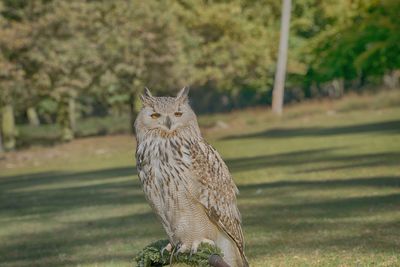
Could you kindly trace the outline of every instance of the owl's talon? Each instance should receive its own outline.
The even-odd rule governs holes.
[[[166,249],[170,254],[172,250],[172,246],[171,243],[168,243],[166,246],[161,249],[160,254],[161,252],[161,257],[163,257],[163,254]]]
[[[190,257],[194,254],[198,253],[197,252],[197,251],[199,244],[195,245],[192,245],[192,247],[190,251]]]
[[[181,246],[181,245],[179,242],[174,249],[174,251],[173,255],[176,256],[177,256],[178,252],[179,254],[179,250]]]
[[[185,244],[179,243],[176,248],[177,249],[174,255],[176,256],[180,253],[184,253],[188,251],[188,248]]]

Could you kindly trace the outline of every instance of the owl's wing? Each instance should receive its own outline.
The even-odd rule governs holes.
[[[207,214],[212,222],[219,226],[236,244],[241,254],[244,256],[244,248],[243,235],[241,227],[241,218],[240,213],[236,205],[236,194],[239,192],[229,172],[228,168],[218,153],[214,148],[204,141],[201,141],[191,146],[192,168],[192,172],[199,183],[200,187],[194,195],[204,207]]]

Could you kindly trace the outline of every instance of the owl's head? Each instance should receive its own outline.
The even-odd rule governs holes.
[[[135,126],[137,134],[148,132],[154,130],[163,133],[171,133],[178,132],[181,130],[187,130],[189,127],[192,130],[198,131],[198,126],[196,116],[194,112],[191,108],[188,102],[188,95],[189,91],[188,88],[184,88],[178,93],[176,97],[154,97],[146,87],[144,94],[140,96],[143,106],[136,119]]]

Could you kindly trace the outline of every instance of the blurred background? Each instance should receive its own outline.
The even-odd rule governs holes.
[[[286,14],[282,9],[290,0],[164,0],[0,0],[0,266],[30,267],[37,266],[132,266],[134,256],[147,244],[167,236],[145,200],[135,169],[133,122],[141,106],[139,96],[147,86],[155,96],[174,95],[184,86],[190,86],[190,101],[197,114],[202,133],[224,158],[239,188],[238,206],[242,213],[246,250],[251,266],[400,266],[400,87],[400,0],[293,0]],[[281,39],[286,33],[282,25],[289,26],[287,50]]]
[[[281,2],[264,0],[216,1],[131,1],[123,0],[109,1],[1,0],[0,5],[0,97],[3,147],[7,150],[42,143],[47,144],[70,140],[76,137],[114,133],[128,133],[139,107],[138,96],[146,86],[159,95],[171,95],[184,86],[190,86],[193,106],[197,113],[225,112],[252,106],[270,106],[278,53],[280,30]],[[292,3],[286,82],[284,97],[285,104],[317,98],[339,98],[350,92],[378,91],[384,88],[398,88],[400,60],[400,3],[395,0],[351,0],[331,1],[299,0]]]

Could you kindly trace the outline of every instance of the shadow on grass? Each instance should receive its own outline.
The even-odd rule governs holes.
[[[87,206],[135,203],[144,202],[143,196],[138,181],[135,177],[136,171],[134,166],[124,167],[91,171],[75,172],[68,173],[60,172],[50,172],[0,177],[0,211],[3,216],[27,215],[53,213],[61,210],[64,211]],[[123,194],[116,194],[121,191],[126,192]],[[130,191],[126,191],[129,187]]]
[[[315,188],[319,189],[329,187],[329,188],[344,187],[348,187],[352,186],[359,187],[369,186],[380,187],[400,187],[400,176],[387,176],[385,177],[371,177],[365,178],[339,179],[326,180],[320,181],[311,180],[303,181],[305,180],[293,181],[280,181],[267,183],[246,185],[242,187],[241,186],[242,190],[251,190],[268,189],[288,187],[305,187],[309,189]]]
[[[250,138],[280,138],[303,137],[328,136],[335,135],[355,134],[366,133],[377,133],[400,134],[400,120],[392,120],[388,121],[376,123],[371,123],[355,125],[324,128],[318,127],[304,128],[272,129],[257,133],[241,135],[235,135],[229,136],[222,138],[225,140],[235,139]]]
[[[134,255],[134,250],[116,251],[103,250],[95,255],[91,254],[79,257],[73,256],[78,249],[100,246],[104,248],[104,244],[123,243],[127,245],[149,238],[156,239],[162,235],[161,227],[153,214],[147,208],[141,213],[130,211],[128,215],[116,215],[110,212],[110,207],[129,209],[146,202],[137,178],[134,166],[123,167],[100,170],[67,173],[63,172],[50,172],[0,177],[0,224],[9,225],[15,223],[21,223],[21,233],[3,233],[6,239],[0,242],[0,266],[67,266],[88,263],[119,261],[131,262]],[[93,216],[86,216],[80,212],[87,209],[93,212]],[[63,219],[61,215],[73,217],[72,221],[68,219]]]
[[[165,237],[160,224],[148,207],[140,212],[128,207],[147,206],[133,166],[99,170],[67,173],[55,172],[0,177],[0,223],[10,224],[33,225],[29,232],[22,228],[20,233],[14,232],[6,235],[0,244],[0,262],[6,266],[68,266],[116,261],[130,262],[135,253],[149,241]],[[400,178],[395,176],[382,177],[356,178],[341,180],[315,181],[281,181],[241,186],[240,201],[244,203],[242,207],[244,228],[261,235],[268,233],[293,234],[293,239],[272,240],[267,244],[248,243],[248,255],[254,257],[279,250],[283,252],[294,249],[310,249],[334,246],[345,249],[360,244],[368,251],[376,250],[381,238],[398,229],[399,224],[377,221],[370,223],[360,220],[374,213],[393,212],[400,204],[400,194],[388,194],[352,197],[344,195],[337,199],[303,197],[287,202],[281,197],[291,196],[300,191],[314,192],[320,190],[357,188],[374,187],[376,191],[390,187],[400,188]],[[331,153],[341,148],[326,148],[246,158],[231,159],[227,162],[233,172],[276,166],[280,167],[305,164],[311,161],[331,163],[355,161],[361,157],[366,165],[372,160],[383,158],[391,164],[399,157],[399,153],[380,153],[364,155],[338,156]],[[317,236],[312,233],[335,231],[342,227],[364,229],[367,234],[356,237],[343,237],[338,241],[332,236],[325,237]],[[122,206],[126,207],[123,214],[109,212],[110,207],[117,209]],[[97,253],[78,254],[81,250],[97,248]],[[96,213],[91,217],[81,213],[86,207]],[[63,220],[61,215],[74,215],[74,220]],[[36,224],[45,224],[38,232],[34,230]],[[380,249],[386,249],[394,244],[385,245],[380,245]],[[374,229],[384,229],[377,234]]]
[[[248,254],[250,258],[261,255],[279,255],[287,252],[316,251],[361,251],[365,253],[393,253],[400,249],[400,231],[399,233],[400,222],[393,212],[400,206],[400,193],[394,193],[378,195],[371,195],[352,197],[343,196],[338,198],[324,199],[301,197],[292,197],[292,203],[288,205],[284,199],[294,193],[303,192],[312,194],[310,190],[345,190],[350,187],[362,189],[367,187],[378,188],[400,187],[400,177],[376,177],[372,178],[360,178],[345,180],[333,180],[325,182],[313,181],[286,181],[245,186],[240,188],[242,197],[249,199],[257,199],[256,204],[246,206],[244,215],[245,228],[247,232],[264,234],[264,236],[269,236],[268,242],[258,243],[248,243]],[[386,214],[393,214],[392,219],[380,219],[379,217]],[[265,204],[265,198],[269,199],[280,204]]]
[[[111,246],[114,242],[118,244],[124,244],[129,248],[133,242],[138,242],[149,238],[155,240],[159,238],[162,234],[161,230],[155,217],[152,213],[148,212],[142,214],[138,214],[85,221],[85,220],[73,223],[65,223],[63,227],[34,233],[14,235],[8,237],[9,242],[0,244],[1,255],[0,262],[7,265],[17,266],[75,266],[80,264],[118,261],[131,262],[134,256],[134,251],[127,249],[123,251],[118,251],[118,249],[110,250],[107,245]],[[87,249],[87,255],[73,256],[77,251]],[[96,253],[90,252],[91,247],[101,247]]]
[[[332,155],[332,152],[340,150],[342,148],[327,148],[323,149],[304,150],[293,152],[285,153],[242,158],[227,159],[226,162],[232,172],[244,171],[261,169],[271,167],[285,167],[296,166],[298,167],[307,164],[328,164],[328,167],[310,168],[303,170],[296,170],[296,172],[303,172],[330,171],[349,168],[371,167],[378,166],[397,166],[400,159],[400,152],[372,153],[363,153],[351,155],[339,155],[341,154]]]
[[[133,166],[120,167],[105,169],[94,170],[77,172],[45,172],[29,174],[14,175],[8,176],[0,176],[0,190],[7,189],[7,190],[20,189],[24,187],[30,187],[36,184],[43,185],[53,183],[58,183],[66,181],[70,182],[73,181],[87,181],[92,180],[96,181],[104,179],[107,179],[124,176],[136,176],[136,167],[132,165]]]

